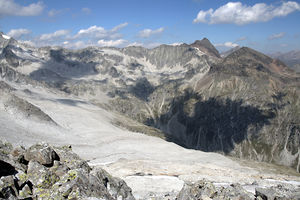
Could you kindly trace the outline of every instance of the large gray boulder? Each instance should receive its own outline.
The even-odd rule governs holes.
[[[180,192],[177,197],[177,200],[191,200],[206,199],[213,198],[217,193],[217,191],[214,185],[210,182],[203,180],[202,180],[193,184],[189,183],[186,183],[183,187],[183,188]]]
[[[100,168],[99,169],[93,170],[91,173],[92,175],[98,179],[101,183],[103,185],[107,188],[108,193],[113,197],[117,199],[132,200],[134,199],[131,188],[128,187],[124,180],[123,180],[119,178],[112,177],[109,173],[104,170]]]
[[[59,158],[55,151],[54,151],[52,147],[45,143],[40,143],[42,144],[37,144],[32,146],[28,149],[26,150],[25,155],[25,160],[30,161],[36,161],[42,165],[48,165],[52,166],[54,161],[55,160],[59,160]]]

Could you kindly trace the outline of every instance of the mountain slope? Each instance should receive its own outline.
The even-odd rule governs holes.
[[[166,112],[157,119],[155,125],[165,131],[172,140],[188,148],[193,148],[205,151],[213,151],[222,152],[238,157],[270,162],[291,166],[299,170],[299,160],[300,112],[299,107],[300,103],[299,98],[299,77],[281,63],[251,49],[247,48],[241,48],[225,58],[222,62],[212,65],[210,71],[203,79],[199,80],[193,90],[189,89],[176,96],[173,101],[169,104]]]
[[[53,93],[47,104],[53,101],[60,103],[76,106],[87,103],[97,107],[104,112],[117,117],[110,118],[113,124],[133,130],[159,136],[188,148],[222,153],[238,157],[287,165],[299,170],[300,163],[299,138],[300,111],[299,106],[299,75],[288,69],[282,62],[278,61],[247,47],[240,48],[222,59],[214,46],[205,38],[190,45],[184,44],[175,46],[163,45],[153,49],[146,49],[142,47],[127,47],[122,49],[105,47],[101,48],[91,47],[80,50],[69,50],[58,47],[33,48],[11,39],[1,38],[2,47],[0,57],[2,79],[11,84],[45,88]],[[38,105],[43,112],[53,109],[43,105],[37,100],[32,100],[31,105]],[[59,115],[52,116],[48,114],[55,122],[64,124]],[[53,95],[61,95],[66,97],[53,99]],[[127,121],[136,122],[134,126],[128,125]],[[72,121],[66,122],[77,127]],[[73,97],[81,100],[72,101]],[[45,98],[44,94],[40,94],[41,98]],[[29,97],[25,95],[27,102]]]
[[[276,53],[269,55],[272,57],[280,60],[287,64],[290,67],[297,72],[300,72],[300,51],[289,51],[291,52],[283,53]]]

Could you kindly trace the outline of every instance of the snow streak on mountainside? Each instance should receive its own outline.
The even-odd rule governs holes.
[[[29,85],[34,88],[41,88],[52,93],[67,97],[56,99],[52,96],[47,102],[57,102],[73,106],[79,106],[85,109],[83,101],[97,110],[107,113],[106,121],[110,121],[116,126],[123,127],[129,130],[154,135],[176,143],[188,148],[211,152],[217,152],[238,157],[290,166],[300,171],[300,124],[299,75],[280,62],[249,48],[244,47],[237,49],[222,59],[215,47],[206,38],[193,44],[169,45],[162,45],[153,49],[147,49],[142,47],[110,48],[89,47],[81,50],[70,50],[57,47],[48,47],[36,48],[17,42],[12,38],[8,39],[2,36],[0,38],[0,66],[2,83],[13,85],[17,88],[21,85]],[[35,99],[26,89],[27,93],[10,92],[21,99],[16,103],[5,100],[10,103],[9,108],[13,107],[21,101],[33,110],[35,118],[41,118],[56,127],[65,126],[78,126],[71,121],[64,122],[63,117],[55,114],[55,110],[42,104],[42,93]],[[103,119],[95,117],[95,129],[97,120]],[[78,100],[71,102],[69,98]],[[92,134],[87,131],[86,135]]]

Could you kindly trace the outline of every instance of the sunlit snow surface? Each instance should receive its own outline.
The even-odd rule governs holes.
[[[7,40],[8,40],[12,37],[2,34],[2,37]]]
[[[20,97],[37,106],[54,120],[59,125],[56,126],[27,119],[16,113],[11,114],[6,112],[4,108],[0,106],[0,118],[1,132],[0,136],[2,140],[7,140],[15,144],[19,144],[27,146],[40,141],[45,141],[55,145],[71,144],[75,152],[79,154],[82,158],[87,159],[92,166],[96,167],[98,166],[103,168],[113,175],[124,179],[133,190],[133,194],[139,199],[147,198],[156,191],[157,195],[163,196],[168,193],[177,194],[180,190],[184,181],[196,181],[204,178],[219,183],[229,184],[236,182],[243,184],[248,191],[253,191],[252,182],[257,181],[258,177],[263,176],[259,179],[260,183],[269,185],[270,181],[264,180],[264,176],[254,169],[242,166],[236,162],[219,154],[185,149],[173,143],[167,142],[161,139],[132,132],[116,127],[112,123],[117,116],[103,109],[77,97],[69,96],[59,92],[53,92],[44,88],[27,85],[13,85],[19,90],[15,93]],[[267,174],[266,177],[275,180],[285,178],[274,174]],[[294,177],[290,178],[290,182],[295,185],[299,184],[299,178]],[[30,93],[24,91],[24,89],[31,91]],[[142,176],[135,174],[143,174]]]

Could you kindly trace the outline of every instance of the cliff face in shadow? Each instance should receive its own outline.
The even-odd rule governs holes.
[[[197,149],[202,151],[230,153],[234,148],[235,144],[239,144],[245,140],[247,140],[252,131],[253,135],[258,134],[260,129],[265,125],[270,124],[269,120],[275,117],[274,113],[270,111],[264,111],[250,105],[245,105],[242,100],[238,100],[234,101],[228,98],[223,100],[212,97],[206,100],[201,97],[202,96],[185,90],[185,94],[174,99],[170,106],[170,111],[160,117],[158,126],[164,130],[167,134],[169,139],[187,148]],[[178,127],[185,127],[183,128],[176,128]]]

